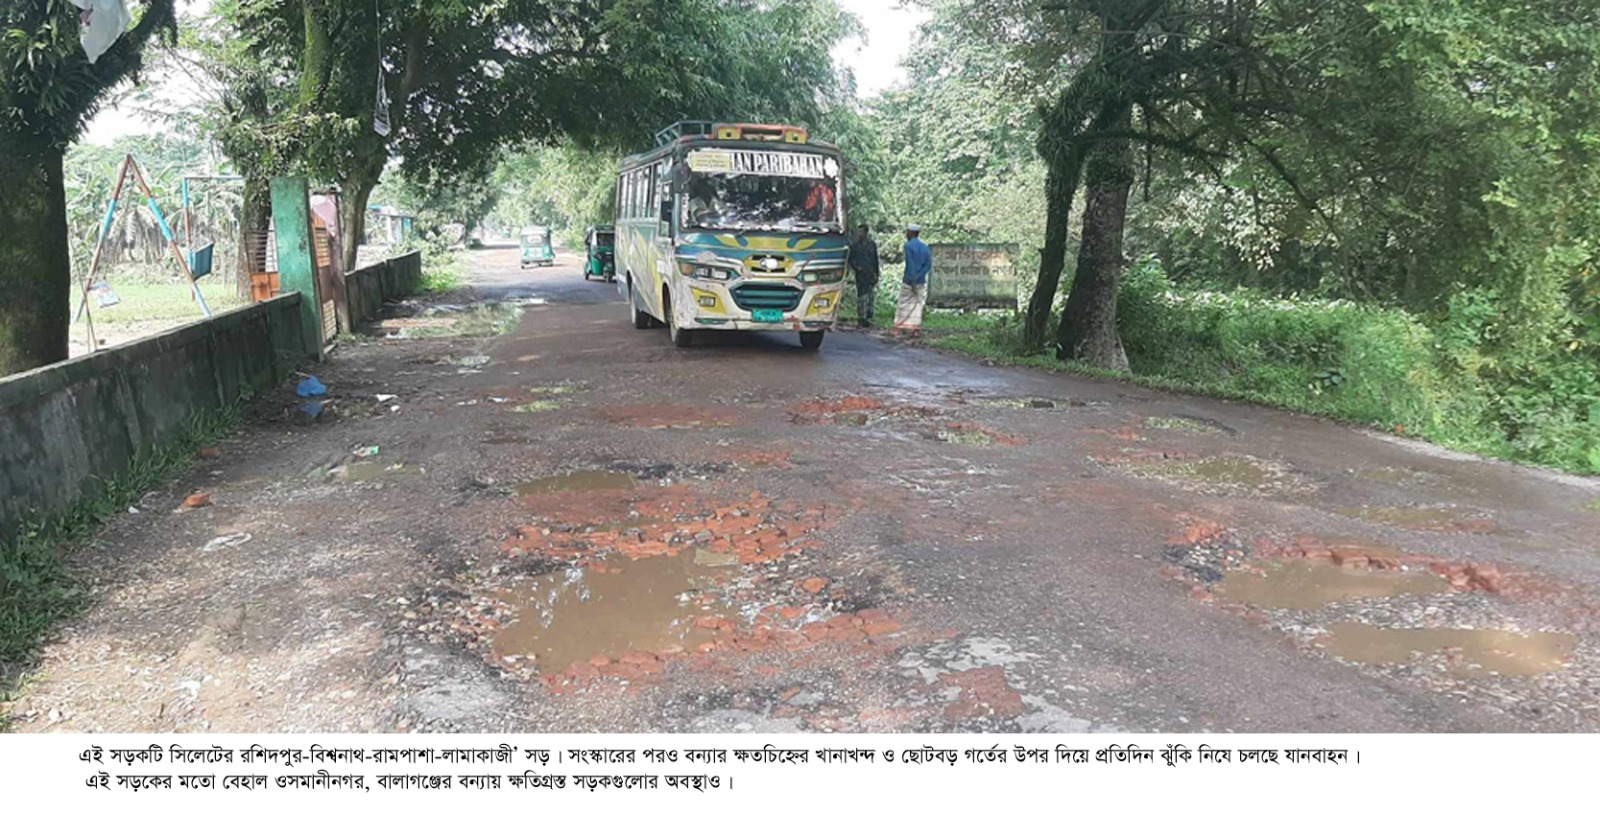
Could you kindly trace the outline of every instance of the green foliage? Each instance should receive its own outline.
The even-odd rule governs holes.
[[[34,0],[30,2],[9,2],[0,7],[0,135],[15,134],[45,141],[60,149],[74,140],[107,92],[139,69],[146,45],[156,36],[170,37],[174,32],[173,0],[154,0],[144,5],[142,17],[91,65],[79,42],[79,9],[66,0]]]
[[[185,174],[223,174],[228,168],[205,142],[175,134],[125,136],[105,145],[79,143],[67,150],[64,168],[68,223],[75,277],[81,278],[91,258],[118,171],[126,154],[133,154],[175,234],[183,232],[181,181]],[[179,278],[159,225],[130,175],[102,257],[101,274],[135,272],[161,279]],[[215,243],[214,267],[220,271],[234,266],[239,241],[240,189],[234,185],[196,182],[191,191],[195,241]]]
[[[499,201],[492,218],[498,226],[513,234],[528,226],[549,225],[564,245],[581,246],[587,227],[613,222],[615,176],[621,155],[598,149],[584,149],[569,141],[559,146],[526,148],[509,154],[496,169],[493,178]]]
[[[1173,380],[1209,381],[1228,390],[1253,393],[1256,400],[1364,423],[1422,431],[1435,424],[1437,379],[1431,332],[1415,318],[1397,310],[1337,301],[1270,298],[1247,290],[1227,292],[1180,291],[1154,260],[1137,263],[1125,276],[1118,302],[1118,318],[1131,369],[1137,374]]]
[[[1034,105],[1051,86],[1005,81],[1014,67],[1005,54],[968,34],[971,15],[988,13],[963,2],[935,3],[933,18],[921,29],[908,61],[905,88],[889,91],[867,107],[864,123],[874,137],[857,141],[856,158],[865,168],[853,189],[851,201],[867,200],[869,206],[852,208],[851,219],[893,231],[912,221],[922,225],[929,239],[954,241],[979,239],[1037,248],[1044,240],[1044,167],[1032,144],[1041,122]]]
[[[1137,177],[1126,230],[1125,253],[1162,259],[1128,272],[1118,306],[1122,340],[1135,372],[1151,379],[1404,430],[1454,446],[1586,472],[1600,459],[1600,211],[1589,202],[1600,187],[1600,0],[1388,0],[1312,4],[1158,0],[1150,26],[1116,28],[1102,23],[1133,5],[1043,0],[929,0],[935,16],[921,33],[910,86],[871,108],[890,171],[883,174],[889,217],[947,224],[937,238],[1004,240],[1039,245],[1044,200],[1030,133],[1047,153],[1094,111],[1057,104],[1076,91],[1100,100],[1135,99],[1134,130],[1115,136],[1137,144]],[[1014,353],[1014,332],[998,326],[945,337],[990,355]],[[1107,52],[1101,34],[1146,44]],[[1118,71],[1104,72],[1107,59],[1123,60]]]
[[[188,468],[197,450],[228,433],[241,420],[237,407],[197,414],[174,441],[137,455],[122,475],[104,482],[94,495],[79,502],[58,519],[26,526],[15,534],[0,538],[0,701],[10,701],[22,669],[30,665],[44,636],[57,622],[77,612],[88,598],[74,571],[73,557],[89,543],[94,532],[107,517],[121,512],[152,490],[158,489]]]
[[[1118,305],[1119,324],[1132,372],[1129,380],[1158,387],[1285,407],[1424,438],[1456,449],[1536,463],[1579,473],[1600,473],[1600,387],[1595,366],[1572,361],[1509,368],[1482,350],[1493,341],[1501,319],[1494,297],[1478,290],[1456,296],[1450,315],[1431,324],[1398,308],[1314,298],[1276,298],[1246,289],[1224,292],[1179,287],[1170,280],[1156,260],[1148,258],[1132,266],[1123,280]],[[1023,351],[1014,319],[945,319],[937,343],[944,347],[1017,364],[1084,373],[1090,369]]]

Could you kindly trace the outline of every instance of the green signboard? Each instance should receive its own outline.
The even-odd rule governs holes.
[[[1015,309],[1018,301],[1018,282],[1015,265],[1018,248],[1015,244],[985,243],[945,243],[929,245],[933,259],[928,302],[929,307],[966,308],[992,308]]]

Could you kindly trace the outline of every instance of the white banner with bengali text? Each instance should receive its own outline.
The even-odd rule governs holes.
[[[352,805],[381,804],[386,811],[433,811],[450,802],[535,807],[577,804],[581,810],[755,810],[960,809],[1033,800],[1049,809],[1079,808],[1277,810],[1343,810],[1374,804],[1380,809],[1490,810],[1592,791],[1591,764],[1600,747],[1597,735],[1095,734],[854,735],[847,734],[671,734],[308,735],[37,734],[0,736],[0,778],[9,810],[114,808],[118,813],[204,811],[350,810]]]

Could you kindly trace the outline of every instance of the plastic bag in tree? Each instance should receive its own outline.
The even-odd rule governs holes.
[[[82,10],[80,17],[80,42],[90,62],[94,62],[109,49],[126,30],[132,19],[124,0],[69,0],[72,4]]]

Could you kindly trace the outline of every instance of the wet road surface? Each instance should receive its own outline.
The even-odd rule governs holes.
[[[19,730],[1466,731],[1599,729],[1600,492],[1594,482],[1475,460],[1284,412],[983,364],[844,330],[810,353],[789,334],[720,336],[677,350],[661,330],[634,330],[614,286],[583,280],[570,254],[553,269],[520,270],[514,249],[473,251],[470,287],[398,309],[385,335],[348,344],[315,372],[331,389],[325,419],[297,420],[292,384],[259,400],[245,429],[183,481],[110,524],[84,564],[95,580],[96,606],[64,630],[15,713]],[[212,495],[210,508],[177,510],[196,489]]]

